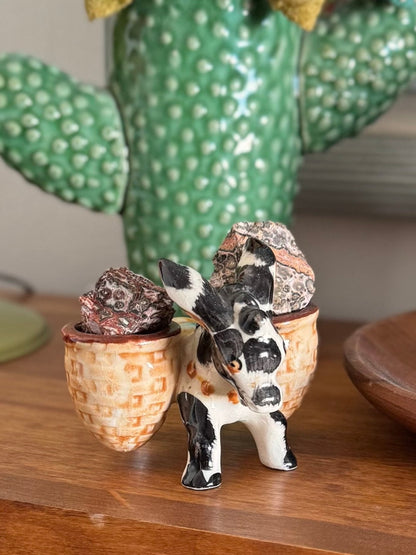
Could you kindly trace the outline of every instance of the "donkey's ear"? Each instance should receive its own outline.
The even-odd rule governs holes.
[[[166,259],[161,259],[159,263],[160,274],[167,293],[172,300],[182,309],[210,331],[214,333],[229,327],[232,323],[233,319],[233,313],[232,308],[204,278],[195,270],[189,267],[181,265]]]
[[[275,273],[275,256],[272,250],[264,243],[254,238],[249,238],[245,244],[236,271],[237,282],[243,285],[255,298],[258,302],[262,310],[266,312],[272,311]]]

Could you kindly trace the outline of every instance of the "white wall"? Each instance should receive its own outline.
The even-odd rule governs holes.
[[[371,321],[397,313],[416,309],[416,222],[401,220],[337,217],[302,216],[295,219],[293,230],[298,243],[316,272],[317,293],[314,301],[321,307],[321,314],[332,318]]]
[[[0,271],[25,278],[30,283],[40,292],[79,294],[86,290],[107,267],[126,264],[120,217],[94,213],[80,207],[63,202],[29,184],[0,160]],[[82,80],[97,85],[105,85],[104,53],[104,21],[88,22],[83,1],[55,0],[0,0],[0,52],[15,52],[28,53],[56,66]]]
[[[372,320],[415,307],[416,262],[415,258],[416,222],[390,220],[302,215],[295,218],[294,232],[298,242],[316,271],[318,292],[316,298],[323,315],[341,319]],[[77,295],[89,287],[103,270],[110,266],[118,266],[126,262],[121,223],[119,217],[96,214],[79,207],[64,203],[28,184],[0,161],[1,200],[0,205],[0,271],[24,277],[40,291]],[[80,79],[97,84],[104,84],[104,30],[102,21],[89,24],[83,9],[83,1],[71,2],[64,0],[2,0],[0,4],[0,51],[17,51],[30,53],[71,73]]]

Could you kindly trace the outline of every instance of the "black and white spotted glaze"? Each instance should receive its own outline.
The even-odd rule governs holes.
[[[178,382],[177,397],[183,422],[188,432],[188,460],[182,479],[183,486],[197,490],[214,488],[221,484],[221,454],[220,429],[225,424],[242,421],[254,436],[261,461],[267,466],[288,471],[296,467],[296,460],[286,442],[286,420],[279,410],[283,401],[277,378],[278,372],[286,356],[286,344],[271,322],[275,261],[274,252],[259,240],[251,238],[246,243],[235,273],[235,283],[216,289],[195,270],[166,259],[160,260],[160,274],[168,295],[198,323],[192,340],[187,343],[183,366]]]

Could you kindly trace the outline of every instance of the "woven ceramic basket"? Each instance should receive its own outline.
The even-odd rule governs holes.
[[[67,324],[62,330],[65,347],[65,365],[68,387],[77,411],[86,426],[96,438],[109,447],[118,451],[130,451],[146,443],[161,426],[171,402],[175,388],[179,366],[177,348],[180,326],[173,321],[165,332],[143,335],[115,336],[96,335],[82,332],[80,325]]]
[[[282,391],[283,404],[281,410],[287,419],[299,407],[306,392],[311,382],[316,365],[318,338],[316,324],[319,312],[318,307],[309,304],[305,309],[291,313],[281,315],[273,319],[273,323],[283,338],[289,340],[288,348],[285,359],[277,375],[277,381]]]

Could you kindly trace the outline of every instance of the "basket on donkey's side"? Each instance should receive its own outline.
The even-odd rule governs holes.
[[[149,334],[112,336],[87,333],[82,330],[82,324],[68,324],[63,327],[62,333],[65,344],[65,367],[68,387],[77,412],[90,432],[100,441],[112,449],[119,451],[130,451],[146,443],[162,425],[174,393],[180,363],[177,348],[177,343],[181,329],[177,323],[171,322],[170,326],[163,331]]]

